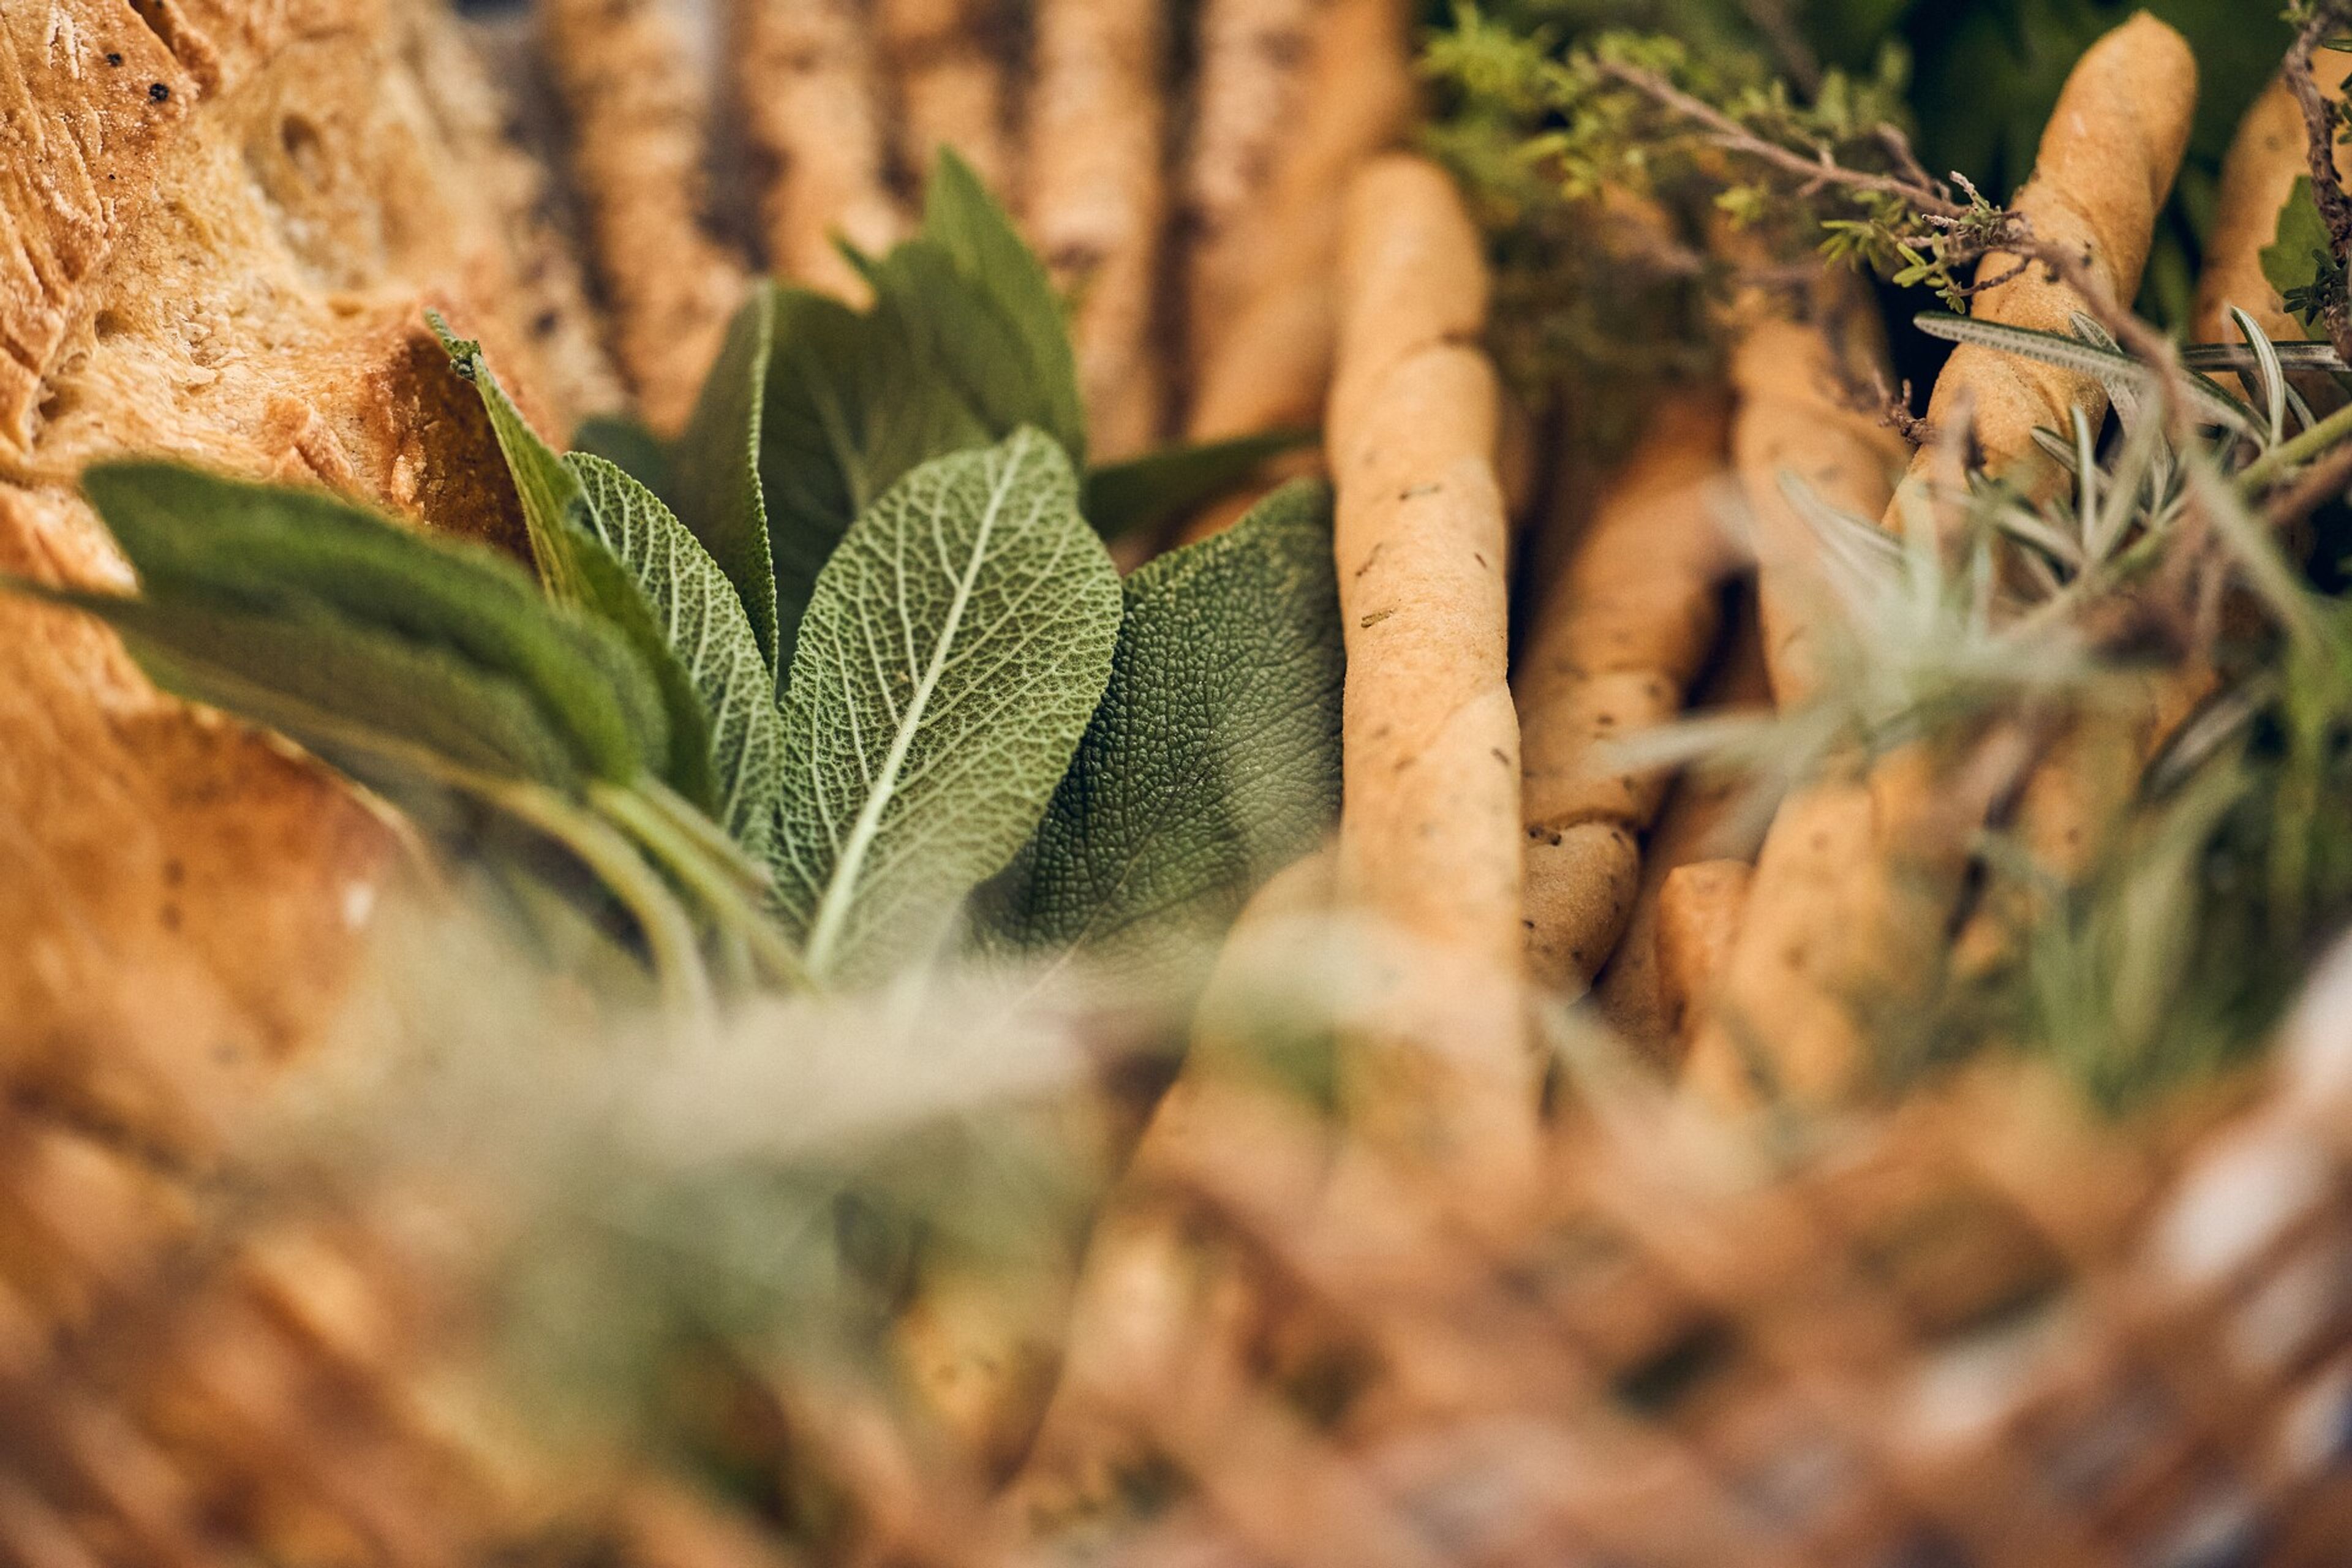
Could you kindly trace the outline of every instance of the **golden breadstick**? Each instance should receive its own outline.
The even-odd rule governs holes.
[[[1594,986],[1594,998],[1603,1018],[1622,1040],[1661,1066],[1672,1067],[1680,1060],[1683,1024],[1696,1022],[1696,1015],[1679,1019],[1668,1012],[1657,961],[1659,904],[1665,878],[1683,865],[1731,857],[1752,862],[1761,839],[1762,819],[1747,826],[1755,810],[1743,795],[1741,781],[1685,773],[1675,782],[1643,846],[1642,875],[1623,936]],[[1716,668],[1704,681],[1694,708],[1707,710],[1760,710],[1769,706],[1770,698],[1754,595],[1742,594]]]
[[[741,268],[699,226],[704,116],[684,39],[653,0],[550,0],[543,11],[549,53],[570,122],[575,178],[586,199],[598,266],[613,313],[616,353],[649,426],[667,434],[687,419],[744,285]]]
[[[1102,461],[1134,456],[1160,436],[1167,395],[1163,357],[1156,338],[1160,242],[1165,225],[1161,82],[1166,47],[1164,10],[1158,0],[1041,0],[1036,15],[1035,59],[1025,154],[1025,212],[1030,236],[1060,288],[1076,300],[1073,332],[1093,455]]]
[[[761,215],[768,266],[786,278],[859,303],[867,297],[867,287],[835,248],[836,235],[869,253],[883,253],[899,236],[904,220],[887,183],[873,43],[863,10],[854,0],[735,0],[734,89],[743,118],[743,134],[761,177]]]
[[[1662,881],[1655,936],[1662,1005],[1671,1028],[1686,1034],[1728,963],[1755,868],[1744,859],[1720,858],[1688,863],[1674,869]]]
[[[1518,733],[1507,681],[1507,527],[1495,468],[1498,391],[1494,367],[1474,345],[1482,328],[1488,287],[1479,238],[1444,172],[1419,157],[1377,158],[1351,184],[1343,231],[1338,370],[1328,426],[1339,491],[1335,545],[1347,649],[1339,882],[1341,906],[1371,918],[1384,953],[1342,1055],[1342,1078],[1352,1123],[1393,1156],[1443,1176],[1470,1201],[1509,1205],[1526,1189],[1535,1152],[1537,1074],[1525,1033]]]
[[[901,162],[918,179],[929,172],[940,146],[951,147],[968,162],[988,188],[1002,195],[1013,189],[1014,160],[1007,63],[1008,8],[999,0],[876,0],[875,20],[883,57],[895,85],[898,143]]]
[[[2197,67],[2186,42],[2170,27],[2144,12],[2102,37],[2072,69],[2042,136],[2033,175],[2011,204],[2040,242],[2085,253],[2089,270],[2117,307],[2128,307],[2137,289],[2154,228],[2186,145],[2196,100]],[[2105,416],[2105,394],[2087,376],[1980,346],[1961,345],[1937,378],[1928,411],[1931,425],[1970,418],[1986,470],[2024,479],[2029,488],[2049,482],[2056,468],[2030,437],[2035,426],[2068,430],[2070,408],[2083,408],[2095,425]],[[2016,271],[2018,258],[1994,252],[1979,264],[1979,279],[2004,279],[1973,298],[1974,319],[2064,333],[2086,300],[2038,263]],[[1928,485],[1932,453],[1921,451],[1906,488]]]
[[[1567,994],[1582,992],[1614,949],[1631,914],[1639,879],[1638,836],[1651,825],[1668,780],[1666,774],[1628,774],[1607,754],[1610,742],[1674,719],[1717,637],[1719,586],[1732,562],[1712,506],[1725,463],[1726,412],[1719,393],[1704,388],[1672,395],[1654,410],[1635,450],[1611,481],[1526,636],[1513,681],[1521,732],[1528,957],[1536,980]]]

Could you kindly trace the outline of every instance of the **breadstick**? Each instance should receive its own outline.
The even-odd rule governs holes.
[[[2105,216],[2101,232],[2114,253],[2134,262],[2112,290],[2126,301],[2136,287],[2157,208],[2164,199],[2194,104],[2194,67],[2176,36],[2144,16],[2111,34],[2077,67],[2044,140],[2036,178],[2018,204],[2042,186],[2089,222]],[[2078,717],[2030,775],[2018,805],[2015,831],[2044,879],[2072,883],[2089,868],[2136,786],[2139,763],[2152,747],[2159,702],[2186,710],[2210,678],[2210,669],[2184,666],[2177,674],[2179,690],[2168,699],[2151,687],[2138,710]],[[2011,876],[1998,875],[1955,945],[1954,962],[1963,972],[2006,953],[2039,900],[2038,890]],[[2118,186],[2091,163],[2127,129],[2175,155],[2149,168],[2153,194],[2143,215],[2137,186]],[[2095,384],[2075,377],[2094,425],[2105,416],[2105,395]],[[2152,98],[2132,119],[2116,98],[2123,81]],[[2107,117],[2069,126],[2061,117],[2088,74],[2078,113]],[[1963,368],[1957,353],[1937,384],[1937,400]],[[2101,49],[2110,50],[2104,70],[2121,75],[2112,79],[2089,69]],[[2038,422],[2063,431],[2063,405]],[[2014,368],[2035,368],[2011,356],[1995,356]],[[1952,396],[1981,397],[1964,384]]]
[[[1764,647],[1774,697],[1784,708],[1798,704],[1817,687],[1821,675],[1812,631],[1825,607],[1813,531],[1789,498],[1785,484],[1793,479],[1831,508],[1867,520],[1883,514],[1909,449],[1899,436],[1855,406],[1846,389],[1885,374],[1885,336],[1865,294],[1844,274],[1814,291],[1812,319],[1801,321],[1779,308],[1747,310],[1731,352],[1727,374],[1738,403],[1731,429],[1732,455],[1753,532]]]
[[[2088,50],[2070,73],[2041,141],[2033,175],[2011,204],[2042,242],[2087,253],[2087,267],[2116,306],[2127,307],[2137,291],[2155,225],[2185,149],[2196,99],[2197,65],[2185,41],[2172,28],[2144,12],[2109,32]],[[1937,380],[1928,410],[1931,425],[1971,418],[1985,470],[2011,477],[2032,490],[2053,481],[2059,470],[2031,439],[2033,428],[2069,429],[2069,409],[2082,408],[2095,425],[2105,416],[2105,394],[2093,378],[1983,347],[1964,344],[1955,351]],[[2088,302],[2037,263],[2014,273],[2019,258],[1997,251],[1979,263],[1979,279],[2005,279],[1973,298],[1974,319],[2063,333]],[[1905,482],[1906,489],[1932,488],[1929,451],[1921,451]]]
[[[2300,322],[2287,313],[2262,268],[2260,253],[2275,238],[2278,216],[2298,180],[2308,174],[2308,139],[2299,107],[2284,82],[2273,80],[2248,110],[2232,139],[2222,166],[2216,210],[2197,291],[2194,337],[2202,342],[2236,341],[2237,335],[2225,312],[2231,305],[2246,310],[2274,339],[2297,342],[2306,335]],[[2324,92],[2339,93],[2352,70],[2352,55],[2320,50],[2313,59],[2315,80]],[[2339,172],[2352,165],[2340,145],[2336,154]]]
[[[988,188],[1002,195],[1013,188],[1013,163],[1005,38],[1008,20],[1003,0],[876,0],[876,27],[895,89],[899,158],[915,178],[927,174],[941,146],[952,147],[968,162]]]
[[[1156,331],[1159,244],[1165,223],[1161,79],[1166,51],[1165,17],[1160,0],[1041,0],[1036,15],[1035,61],[1024,159],[1028,230],[1059,287],[1076,300],[1074,338],[1093,452],[1103,461],[1136,455],[1160,436],[1167,390]]]
[[[1282,89],[1295,93],[1298,111],[1276,143],[1259,152],[1260,177],[1243,183],[1231,147],[1217,135],[1218,44],[1204,17],[1202,114],[1188,181],[1187,352],[1194,381],[1186,429],[1194,439],[1213,439],[1316,420],[1328,387],[1335,325],[1330,285],[1349,175],[1365,158],[1394,142],[1410,117],[1413,93],[1405,20],[1396,0],[1320,0],[1312,25]],[[1274,63],[1240,56],[1225,73],[1256,82],[1257,96],[1278,96],[1275,86],[1260,80]],[[1244,87],[1228,80],[1223,92],[1240,97]]]
[[[782,276],[862,304],[869,290],[835,247],[836,234],[868,253],[881,254],[898,237],[904,220],[888,185],[873,46],[862,8],[853,0],[735,0],[735,95],[740,106],[746,142],[761,172],[761,215],[768,265]]]
[[[1483,328],[1488,285],[1478,237],[1446,174],[1423,159],[1395,154],[1372,161],[1351,184],[1343,230],[1338,370],[1328,424],[1339,490],[1335,546],[1347,655],[1339,883],[1341,906],[1370,916],[1388,947],[1341,1055],[1341,1077],[1351,1123],[1395,1158],[1443,1177],[1468,1202],[1509,1205],[1524,1189],[1535,1153],[1535,1068],[1524,1030],[1518,736],[1507,680],[1506,526],[1495,469],[1498,392],[1495,368],[1474,344]]]
[[[1189,1142],[1224,1142],[1219,1111],[1227,1078],[1247,1086],[1264,1071],[1254,1066],[1266,1017],[1261,989],[1268,974],[1312,970],[1332,903],[1335,858],[1328,846],[1272,877],[1251,899],[1230,931],[1195,1013],[1192,1052],[1175,1086],[1162,1098],[1093,1231],[1075,1291],[1061,1374],[1024,1470],[1005,1490],[1003,1505],[1013,1518],[1030,1526],[1099,1512],[1139,1458],[1133,1407],[1180,1371],[1173,1359],[1205,1290],[1223,1271],[1219,1258],[1203,1253],[1161,1185]]]
[[[1685,1081],[1721,1104],[1748,1104],[1759,1086],[1811,1104],[1835,1101],[1855,1093],[1874,1068],[1869,1041],[1930,995],[1946,966],[1945,929],[1965,878],[1970,847],[1999,786],[1997,768],[1958,779],[1922,745],[1886,754],[1864,771],[1820,783],[1784,804],[1760,854],[1743,925],[1709,1013],[1695,1032]],[[2089,247],[2092,270],[2121,300],[2135,291],[2156,216],[2185,144],[2195,85],[2195,64],[2176,32],[2143,14],[2108,34],[2074,67],[2043,137],[2035,174],[2016,203],[2043,239]],[[1948,363],[1930,401],[1930,420],[1952,431],[1969,410],[1986,467],[2034,483],[2032,426],[2064,427],[2070,406],[2104,416],[2105,396],[2090,380],[1965,344]],[[1979,295],[1975,312],[1982,318],[2062,331],[2083,300],[2032,268]],[[1943,441],[1916,454],[1904,489],[1928,497],[1951,488],[1954,444]],[[1900,492],[1884,514],[1888,528],[1900,528],[1906,498]],[[2006,259],[1987,258],[1983,276],[2006,273]]]
[[[648,425],[667,434],[687,419],[745,283],[740,268],[701,227],[703,119],[685,41],[653,0],[550,0],[542,12],[550,57],[570,124],[573,171],[586,199],[599,270],[613,313],[615,351]]]
[[[1685,1007],[1680,1017],[1669,1012],[1657,959],[1657,933],[1664,879],[1677,868],[1701,860],[1731,858],[1752,862],[1760,843],[1762,822],[1744,826],[1752,812],[1739,781],[1685,773],[1673,785],[1643,847],[1642,876],[1623,936],[1595,984],[1594,997],[1602,1017],[1621,1040],[1652,1060],[1670,1068],[1679,1061],[1685,1025],[1695,1025],[1699,1016]],[[1708,711],[1765,709],[1771,701],[1753,592],[1740,595],[1716,668],[1706,678],[1694,708]]]
[[[1693,862],[1675,868],[1662,881],[1655,936],[1662,1007],[1668,1025],[1678,1035],[1687,1034],[1729,962],[1755,868],[1743,859],[1723,858]]]
[[[1635,450],[1611,482],[1526,637],[1513,682],[1521,731],[1528,958],[1536,980],[1567,994],[1581,993],[1613,950],[1632,911],[1639,877],[1638,836],[1651,825],[1668,781],[1666,774],[1627,775],[1606,754],[1610,742],[1672,720],[1715,641],[1719,619],[1718,584],[1732,564],[1710,503],[1725,459],[1726,412],[1720,394],[1705,388],[1672,395],[1654,412]]]
[[[1262,199],[1272,180],[1286,132],[1295,132],[1305,96],[1314,26],[1330,0],[1203,0],[1199,11],[1194,121],[1181,174],[1182,217],[1191,242],[1187,264],[1190,320],[1211,328],[1230,320],[1239,300],[1213,286],[1235,234],[1271,212]]]

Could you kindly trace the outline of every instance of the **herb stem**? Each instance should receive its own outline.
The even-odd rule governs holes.
[[[642,847],[706,907],[727,936],[740,941],[766,975],[800,990],[811,987],[806,963],[773,922],[742,889],[737,867],[710,854],[700,841],[702,836],[682,827],[665,806],[650,798],[641,784],[625,787],[593,783],[589,797],[594,808]]]
[[[626,837],[595,816],[580,810],[546,787],[529,784],[499,784],[482,790],[496,806],[562,845],[595,873],[631,915],[645,938],[667,1011],[697,1025],[706,1024],[715,1012],[710,984],[701,958],[698,938],[682,906]]]
[[[2347,405],[2253,458],[2235,478],[2240,495],[2252,497],[2292,468],[2318,456],[2341,440],[2352,436],[2352,405]]]

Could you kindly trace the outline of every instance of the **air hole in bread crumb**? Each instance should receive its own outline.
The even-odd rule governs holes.
[[[99,310],[93,321],[93,331],[98,340],[104,341],[121,335],[127,329],[127,322],[121,313],[110,309]]]
[[[321,183],[323,172],[320,133],[315,124],[300,114],[289,114],[281,121],[278,127],[279,142],[289,159],[306,180],[314,184]]]

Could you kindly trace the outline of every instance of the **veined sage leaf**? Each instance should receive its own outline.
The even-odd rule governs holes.
[[[1160,988],[1179,996],[1196,985],[1222,932],[1264,879],[1314,847],[1335,823],[1340,787],[1339,728],[1343,657],[1330,540],[1331,497],[1324,483],[1301,480],[1277,490],[1232,530],[1148,563],[1124,583],[1125,612],[1109,685],[1047,813],[1013,866],[982,891],[977,910],[982,931],[1020,952],[1076,951],[1117,964],[1122,992]]]
[[[850,525],[906,472],[934,457],[985,445],[1003,434],[985,425],[950,380],[933,373],[921,356],[898,303],[887,299],[863,315],[824,295],[782,287],[775,291],[775,344],[769,366],[759,465],[769,520],[778,624],[778,679],[789,672],[800,626],[819,574]]]
[[[786,753],[776,856],[779,908],[816,977],[868,977],[934,939],[967,892],[1013,858],[1050,800],[1108,680],[1120,613],[1119,583],[1106,552],[1078,513],[1076,475],[1063,448],[1045,434],[1024,428],[998,446],[932,460],[908,476],[852,527],[819,579],[798,641],[785,706]]]
[[[571,443],[571,451],[603,458],[628,474],[676,511],[677,475],[669,444],[635,417],[620,415],[600,415],[588,416],[575,427]]]
[[[1234,489],[1267,459],[1315,440],[1312,430],[1279,430],[1215,441],[1171,446],[1094,469],[1087,480],[1084,509],[1090,524],[1107,540],[1156,529]]]
[[[667,730],[660,697],[634,650],[608,626],[548,603],[522,572],[500,556],[466,542],[434,538],[320,492],[233,480],[171,463],[131,461],[93,465],[83,476],[82,488],[138,572],[148,597],[164,607],[240,612],[386,637],[423,652],[441,650],[489,677],[508,679],[529,693],[583,773],[620,783],[663,761]]]
[[[1055,437],[1077,464],[1083,462],[1085,426],[1066,324],[1043,268],[1022,243],[1008,217],[961,161],[945,153],[931,182],[925,233],[880,259],[860,258],[877,299],[865,313],[804,289],[774,290],[773,351],[768,363],[763,423],[759,426],[759,479],[766,503],[775,586],[777,669],[790,669],[798,629],[818,574],[849,526],[906,473],[934,458],[998,441],[1026,425]]]
[[[776,325],[776,301],[772,290],[757,288],[736,315],[676,450],[678,514],[733,584],[762,655],[780,678],[788,662],[780,650],[777,595],[762,471],[763,422]]]
[[[518,493],[535,563],[550,595],[562,603],[585,604],[590,590],[576,560],[579,548],[573,527],[583,502],[577,481],[524,417],[498,381],[477,341],[457,339],[437,311],[427,311],[427,321],[449,354],[458,374],[477,388]]]
[[[1008,330],[1016,355],[1007,378],[1018,390],[1000,405],[984,399],[979,405],[1008,428],[1018,422],[1033,425],[1062,442],[1074,466],[1083,470],[1087,458],[1084,408],[1064,307],[1043,265],[1024,241],[1005,208],[993,198],[972,167],[950,149],[942,147],[926,187],[923,238],[944,252],[969,284],[972,297]]]
[[[436,314],[430,318],[464,377],[475,384],[488,413],[521,501],[535,561],[551,597],[590,610],[620,633],[642,661],[659,696],[660,742],[655,752],[654,767],[672,788],[704,810],[716,805],[709,717],[677,652],[661,634],[641,578],[614,556],[597,529],[577,473],[541,438],[504,391],[476,342],[456,340]]]
[[[36,590],[42,597],[95,614],[113,626],[142,668],[163,689],[277,730],[362,778],[392,784],[445,763],[475,773],[538,783],[570,792],[581,784],[581,759],[523,685],[470,663],[454,652],[334,621],[319,609],[273,614],[122,596]]]
[[[763,857],[772,831],[783,734],[771,675],[733,586],[700,543],[650,490],[606,459],[575,453],[564,459],[582,482],[600,539],[637,576],[665,643],[675,651],[709,717],[716,817],[742,846]]]

